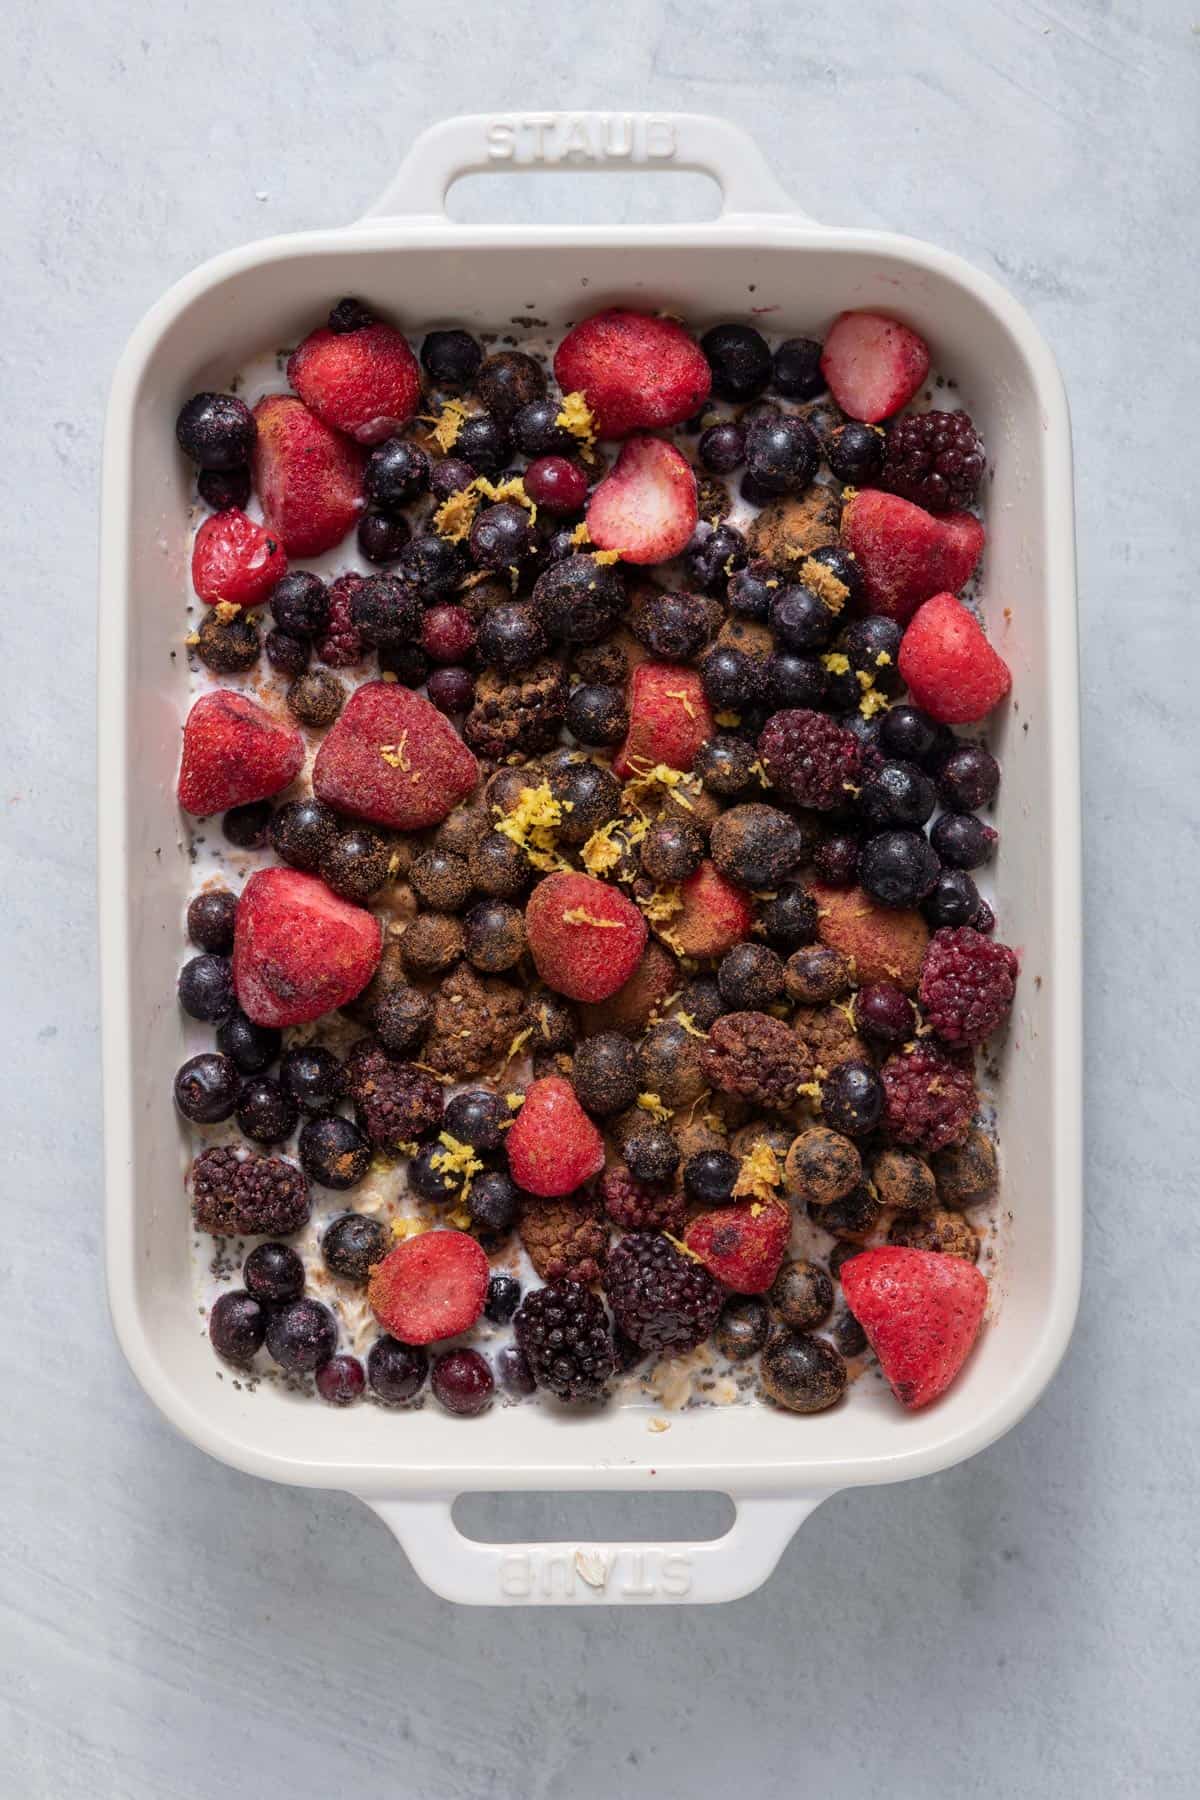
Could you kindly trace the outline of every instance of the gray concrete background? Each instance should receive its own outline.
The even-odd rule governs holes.
[[[7,249],[1,291],[4,803],[3,1327],[0,1792],[25,1800],[206,1800],[223,1792],[444,1800],[749,1795],[1182,1796],[1197,1793],[1195,1022],[1198,1007],[1194,558],[1197,465],[1195,308],[1200,15],[1183,0],[811,5],[615,0],[606,5],[417,6],[406,0],[44,2],[7,15],[0,115]],[[723,1610],[573,1615],[454,1611],[420,1587],[381,1525],[349,1499],[265,1486],[216,1465],[173,1436],[138,1393],[109,1335],[100,1276],[100,1161],[93,890],[93,612],[98,448],[108,372],[130,328],[166,284],[212,253],[263,233],[350,220],[376,194],[416,128],[456,110],[533,107],[707,108],[749,126],[798,200],[826,221],[897,228],[950,246],[1004,278],[1033,312],[1065,366],[1076,430],[1085,704],[1089,1243],[1084,1314],[1065,1368],[1036,1414],[976,1461],[926,1483],[836,1497],[801,1532],[766,1591]],[[620,194],[562,187],[519,203],[623,216]],[[612,1528],[615,1520],[546,1501],[533,1510],[550,1535]],[[686,1499],[655,1523],[684,1532],[705,1510]]]

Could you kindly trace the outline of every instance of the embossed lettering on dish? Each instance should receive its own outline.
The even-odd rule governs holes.
[[[667,117],[624,113],[612,114],[533,113],[497,117],[488,123],[485,135],[489,160],[552,165],[563,163],[666,162],[676,155],[676,125]]]
[[[498,1588],[504,1599],[533,1602],[586,1600],[590,1594],[607,1593],[625,1600],[681,1599],[692,1589],[692,1560],[685,1554],[651,1547],[630,1551],[581,1547],[570,1553],[559,1550],[511,1550],[500,1553],[497,1564]]]

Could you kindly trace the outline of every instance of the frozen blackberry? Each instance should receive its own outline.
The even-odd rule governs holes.
[[[478,370],[475,387],[483,404],[492,415],[507,423],[523,407],[544,397],[547,390],[546,376],[539,363],[525,352],[507,350],[499,352],[487,358]]]
[[[371,1160],[371,1145],[351,1121],[335,1113],[323,1113],[309,1119],[301,1129],[298,1147],[301,1164],[309,1177],[323,1187],[343,1191],[356,1185],[367,1173]]]
[[[228,842],[241,849],[261,849],[266,845],[274,809],[270,800],[260,800],[230,809],[222,817],[222,832]]]
[[[798,582],[776,588],[770,606],[769,618],[772,629],[781,643],[788,649],[799,652],[814,652],[822,650],[828,645],[836,627],[837,616],[823,599],[810,588]]]
[[[756,417],[748,428],[746,442],[746,464],[748,473],[758,489],[767,494],[801,493],[812,482],[820,462],[820,446],[816,435],[806,421],[794,415]]]
[[[310,1210],[308,1185],[301,1171],[285,1160],[252,1155],[241,1159],[233,1150],[222,1148],[203,1151],[192,1164],[193,1219],[199,1229],[219,1235],[290,1235],[308,1221]]]
[[[472,558],[479,567],[498,571],[516,568],[532,554],[535,542],[530,512],[515,502],[503,501],[483,508],[476,516],[469,532],[469,547]]]
[[[969,507],[976,497],[985,469],[985,449],[967,413],[932,411],[900,417],[888,429],[879,485],[934,513]]]
[[[933,1172],[928,1163],[918,1156],[893,1148],[879,1151],[871,1163],[871,1181],[882,1205],[886,1208],[912,1213],[931,1212],[939,1206],[939,1193]]]
[[[897,760],[885,761],[863,781],[858,797],[859,810],[867,821],[877,828],[890,826],[917,827],[923,825],[932,815],[936,802],[936,794],[932,781],[914,764]]]
[[[735,323],[724,323],[713,327],[700,338],[700,345],[712,372],[712,392],[720,398],[736,403],[755,399],[766,387],[772,376],[772,358],[770,348],[761,334],[752,327]]]
[[[850,790],[857,784],[862,753],[854,736],[826,715],[807,709],[794,709],[776,713],[767,723],[758,739],[758,751],[773,785],[793,803],[816,810],[830,810],[844,805]]]
[[[950,1210],[936,1209],[926,1213],[900,1213],[892,1221],[888,1229],[887,1240],[889,1244],[958,1257],[971,1263],[978,1262],[980,1247],[979,1236],[960,1212]]]
[[[563,669],[557,661],[549,657],[538,660],[531,668],[512,675],[486,668],[476,684],[475,702],[461,729],[466,742],[481,756],[502,761],[519,754],[535,754],[548,748],[557,741],[566,710],[567,688]]]
[[[661,1231],[676,1234],[683,1229],[686,1213],[683,1195],[669,1184],[639,1181],[625,1164],[611,1165],[602,1178],[601,1190],[606,1216],[620,1229],[626,1231]]]
[[[701,1046],[700,1055],[705,1074],[713,1086],[771,1110],[786,1108],[794,1101],[797,1088],[806,1076],[804,1057],[795,1035],[783,1022],[759,1010],[725,1014],[712,1025],[707,1043]]]
[[[1017,958],[1010,948],[967,927],[937,929],[926,950],[921,971],[919,997],[929,1023],[944,1041],[953,1045],[979,1045],[1007,1019],[1013,1001],[1018,970]]]
[[[971,1071],[960,1060],[927,1039],[910,1049],[891,1056],[880,1071],[885,1097],[883,1128],[894,1141],[930,1153],[965,1141],[978,1100]]]
[[[973,812],[989,805],[994,798],[1000,782],[1000,768],[995,758],[981,745],[963,745],[953,751],[941,762],[937,774],[938,787],[946,805],[957,811]]]
[[[232,950],[238,899],[228,890],[220,887],[200,892],[189,902],[187,913],[187,933],[192,943],[199,949],[212,953],[226,954]]]
[[[309,872],[316,871],[336,841],[340,828],[340,822],[336,813],[322,802],[311,796],[282,805],[271,819],[270,834],[272,846],[279,858],[295,868]]]
[[[747,563],[749,553],[744,535],[728,523],[720,523],[707,530],[698,531],[686,553],[685,566],[689,577],[703,593],[714,595],[723,593],[730,578]]]
[[[466,1205],[472,1227],[486,1242],[495,1243],[512,1231],[516,1223],[521,1201],[521,1192],[504,1170],[487,1170],[473,1178],[467,1193]]]
[[[847,957],[831,947],[819,943],[797,949],[789,958],[785,966],[785,989],[789,998],[801,1004],[817,1005],[833,1001],[851,985],[853,972]]]
[[[535,1270],[543,1279],[552,1281],[566,1278],[591,1283],[597,1281],[607,1252],[608,1233],[598,1196],[583,1188],[569,1194],[553,1198],[523,1197],[519,1220],[520,1240]]]
[[[818,912],[815,902],[803,887],[789,882],[777,891],[772,899],[763,902],[759,917],[759,924],[768,943],[774,948],[784,953],[812,942],[817,936]],[[783,986],[783,977],[781,968],[781,993]]]
[[[840,1400],[845,1390],[847,1373],[843,1358],[831,1344],[820,1338],[801,1332],[786,1331],[778,1333],[770,1339],[760,1358],[760,1373],[763,1390],[771,1400],[788,1411],[811,1414],[827,1410]]]
[[[292,1374],[310,1373],[322,1366],[332,1356],[337,1344],[337,1324],[332,1312],[320,1302],[308,1297],[301,1297],[272,1310],[267,1324],[266,1339],[268,1352],[280,1367]]]
[[[394,1404],[406,1402],[414,1398],[424,1385],[429,1366],[427,1353],[423,1348],[406,1344],[385,1334],[374,1341],[367,1358],[367,1381],[373,1393],[382,1401]]]
[[[683,1176],[684,1190],[690,1200],[705,1207],[718,1207],[729,1203],[740,1169],[739,1159],[729,1152],[718,1150],[704,1150],[690,1157],[684,1165]]]
[[[358,1284],[366,1283],[371,1265],[382,1260],[391,1244],[391,1234],[381,1219],[348,1211],[334,1219],[323,1232],[320,1244],[322,1257],[327,1269],[337,1277]]]
[[[769,1302],[776,1315],[785,1325],[800,1331],[813,1331],[826,1322],[833,1308],[834,1300],[833,1283],[827,1271],[819,1264],[805,1259],[784,1263],[770,1289]]]
[[[589,747],[614,746],[623,740],[628,729],[628,713],[622,691],[613,685],[580,683],[572,689],[567,703],[565,720],[568,731],[580,743]]]
[[[825,1124],[846,1136],[857,1137],[868,1135],[879,1122],[884,1106],[883,1088],[876,1071],[863,1061],[846,1061],[835,1066],[821,1084],[820,1108]]]
[[[629,1039],[617,1032],[602,1032],[583,1039],[575,1053],[570,1079],[581,1105],[594,1116],[605,1117],[624,1111],[634,1103],[638,1090],[638,1062],[635,1047]]]
[[[486,412],[467,417],[461,424],[453,446],[457,458],[465,461],[476,473],[491,476],[499,474],[508,462],[511,451],[511,439],[507,427],[500,419]]]
[[[924,899],[922,909],[926,918],[935,929],[976,926],[982,901],[975,883],[966,871],[952,868],[940,871]]]
[[[299,722],[316,730],[329,726],[340,712],[345,699],[345,690],[341,682],[327,670],[315,670],[300,676],[288,689],[286,700],[289,709]]]
[[[943,864],[958,869],[973,870],[991,861],[997,841],[996,831],[971,813],[945,812],[935,821],[930,831],[930,843]]]
[[[353,1048],[345,1066],[347,1092],[354,1105],[359,1125],[375,1147],[394,1154],[403,1152],[404,1146],[436,1129],[442,1120],[443,1092],[437,1080],[413,1064],[392,1059],[375,1040],[365,1038]]]
[[[718,983],[722,999],[731,1011],[766,1011],[782,996],[784,989],[784,966],[777,953],[763,945],[743,941],[725,954],[718,968]]]
[[[936,855],[921,832],[914,830],[890,830],[869,838],[862,848],[859,865],[859,881],[865,892],[881,905],[895,909],[912,909],[928,896],[937,882],[940,867]]]
[[[221,1294],[213,1305],[209,1317],[209,1337],[214,1349],[223,1359],[236,1365],[246,1365],[261,1347],[266,1335],[267,1311],[256,1297],[242,1290],[233,1290]]]
[[[244,1080],[238,1092],[236,1111],[238,1125],[243,1134],[254,1141],[266,1144],[278,1143],[289,1136],[297,1123],[298,1109],[295,1102],[278,1081],[264,1075],[256,1075]]]
[[[680,1254],[664,1234],[638,1232],[621,1238],[610,1252],[604,1282],[617,1327],[644,1350],[662,1353],[682,1353],[702,1343],[715,1325],[724,1297],[720,1286],[702,1265]]]
[[[228,1015],[235,1005],[232,965],[228,957],[207,953],[192,958],[184,965],[178,977],[177,989],[180,1006],[192,1018],[207,1022],[214,1022]]]
[[[303,1111],[315,1114],[335,1104],[345,1091],[344,1072],[339,1059],[325,1047],[312,1044],[291,1047],[283,1053],[280,1066],[280,1080],[285,1090]]]
[[[708,792],[727,798],[743,792],[754,779],[755,749],[747,739],[724,735],[718,735],[706,741],[697,754],[693,767]]]
[[[839,481],[857,486],[871,486],[875,484],[883,463],[884,449],[884,434],[875,427],[856,420],[848,420],[833,430],[825,440],[825,453],[830,469]]]
[[[246,1288],[256,1299],[266,1302],[283,1302],[297,1297],[304,1291],[305,1271],[302,1259],[291,1246],[275,1241],[265,1241],[250,1252],[242,1266],[242,1278]]]
[[[375,322],[375,315],[357,298],[349,296],[339,300],[330,311],[327,318],[328,329],[336,335],[344,335],[365,329]]]
[[[804,860],[809,846],[805,833],[795,819],[777,808],[759,802],[731,807],[717,819],[710,834],[711,856],[719,871],[729,879],[751,890],[775,887],[789,871]]]
[[[257,427],[253,414],[242,399],[230,394],[217,392],[201,392],[192,396],[181,409],[176,420],[176,436],[180,446],[189,459],[207,469],[227,470],[247,463],[257,438]]]
[[[520,1302],[521,1290],[519,1281],[508,1275],[498,1274],[492,1276],[489,1282],[484,1307],[484,1314],[491,1322],[502,1325],[510,1322]]]
[[[462,388],[470,386],[483,362],[483,351],[477,340],[464,330],[456,328],[431,331],[424,337],[420,353],[421,366],[437,387]]]
[[[944,1149],[934,1156],[932,1166],[939,1196],[943,1204],[952,1207],[971,1207],[994,1191],[998,1177],[998,1161],[995,1143],[984,1133],[973,1127],[960,1145]]]
[[[662,1183],[670,1180],[679,1165],[681,1154],[676,1138],[666,1125],[650,1121],[647,1114],[647,1123],[639,1126],[625,1137],[622,1146],[624,1157],[635,1179],[649,1183]]]
[[[374,446],[368,454],[363,475],[363,486],[366,497],[382,513],[394,513],[416,499],[429,487],[431,466],[429,457],[419,446],[406,439],[394,436]]]
[[[714,1341],[718,1351],[730,1361],[737,1363],[743,1362],[758,1354],[767,1340],[770,1326],[770,1317],[766,1306],[760,1297],[736,1295],[727,1300],[722,1309],[713,1332]]]
[[[616,1366],[612,1335],[603,1304],[595,1294],[578,1282],[566,1280],[527,1293],[513,1318],[516,1342],[537,1385],[565,1400],[599,1398]]]
[[[879,1042],[890,1044],[902,1043],[914,1035],[918,1018],[909,997],[899,988],[889,983],[873,983],[859,989],[853,1000],[853,1022],[856,1030]]]
[[[386,884],[390,873],[390,852],[383,840],[367,827],[356,826],[339,834],[328,848],[320,863],[321,876],[328,886],[344,898],[361,903],[366,902]]]
[[[699,830],[686,819],[661,817],[649,826],[638,850],[641,867],[649,879],[658,885],[671,885],[683,881],[698,868],[704,853],[704,842]]]
[[[625,589],[623,577],[614,565],[597,563],[592,555],[578,554],[554,563],[539,576],[533,590],[533,603],[550,640],[577,645],[597,645],[612,631],[625,607]]]
[[[792,338],[780,343],[775,350],[772,358],[773,374],[772,384],[775,391],[786,398],[797,400],[810,400],[825,391],[826,383],[820,367],[822,344],[814,340],[803,338]]]
[[[702,466],[711,473],[719,476],[730,474],[743,464],[745,457],[745,428],[733,420],[726,420],[709,427],[701,434],[697,448],[697,455]]]

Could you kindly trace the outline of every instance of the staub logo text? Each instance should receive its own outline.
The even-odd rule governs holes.
[[[573,1552],[517,1550],[501,1552],[497,1566],[499,1591],[509,1601],[583,1601],[606,1593],[609,1599],[632,1601],[684,1598],[692,1586],[691,1560],[686,1554],[647,1546],[645,1550],[578,1549]]]
[[[641,163],[670,161],[676,154],[675,126],[671,120],[651,115],[546,113],[501,116],[489,122],[486,135],[489,160],[553,164],[572,163]]]

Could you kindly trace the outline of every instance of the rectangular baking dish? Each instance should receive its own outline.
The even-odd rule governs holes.
[[[1042,1393],[1067,1345],[1078,1301],[1081,1224],[1080,898],[1077,664],[1071,460],[1066,398],[1052,356],[1026,314],[996,282],[946,252],[896,235],[822,228],[794,209],[751,142],[725,122],[695,115],[544,114],[452,119],[421,136],[372,213],[348,228],[275,238],[216,258],[177,284],[138,325],[115,374],[105,441],[100,618],[100,864],[109,1293],[116,1332],[135,1374],[164,1415],[197,1446],[240,1469],[279,1481],[349,1490],[389,1523],[423,1579],[442,1596],[466,1603],[657,1603],[729,1600],[764,1581],[802,1518],[837,1489],[928,1475],[974,1454],[1012,1426]],[[482,328],[531,314],[555,328],[615,301],[680,312],[695,324],[759,315],[793,330],[822,330],[842,308],[878,308],[913,323],[966,396],[994,460],[982,598],[990,634],[1014,669],[1014,700],[995,731],[1004,774],[998,809],[997,913],[1023,961],[1017,1008],[1003,1055],[1003,1199],[1013,1221],[994,1286],[988,1325],[962,1378],[937,1405],[910,1417],[876,1384],[863,1384],[833,1412],[802,1420],[761,1406],[683,1410],[655,1433],[644,1409],[610,1409],[568,1419],[537,1407],[500,1409],[467,1424],[430,1407],[404,1417],[364,1405],[346,1412],[300,1403],[269,1383],[253,1394],[219,1379],[191,1297],[180,1134],[169,1101],[169,1077],[184,1052],[173,988],[190,866],[173,794],[188,675],[179,646],[190,480],[171,430],[181,395],[216,386],[263,344],[295,341],[344,292],[375,300],[413,333],[435,323]],[[648,227],[464,227],[444,213],[447,188],[465,172],[563,167],[703,170],[721,185],[725,209],[712,223]],[[453,1497],[468,1490],[719,1489],[735,1501],[737,1520],[726,1536],[704,1544],[482,1544],[462,1536],[449,1515]]]

